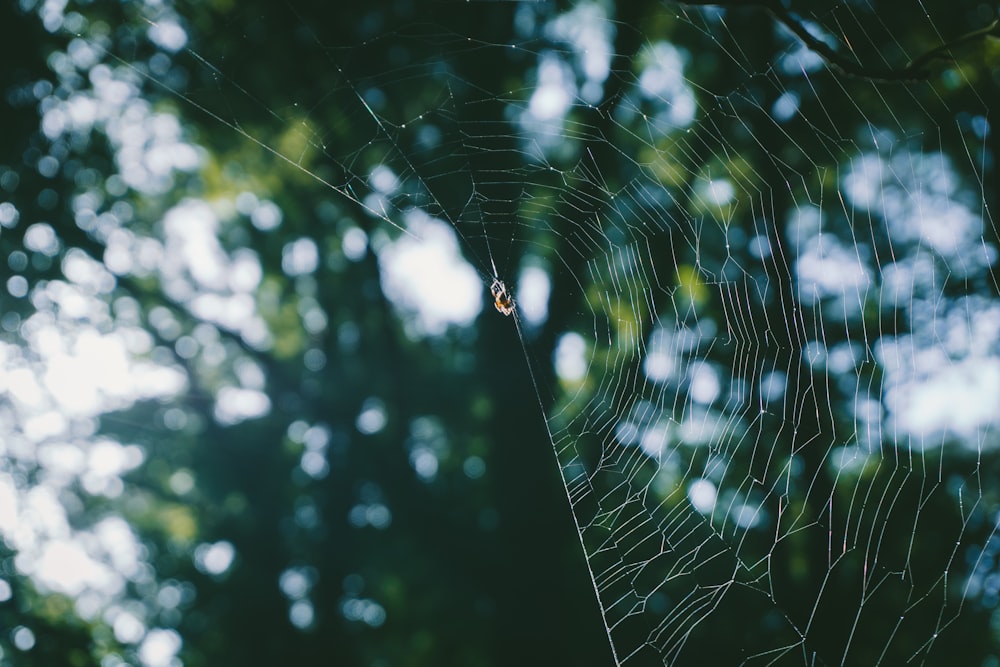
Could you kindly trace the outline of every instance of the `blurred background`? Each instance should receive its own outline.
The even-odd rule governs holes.
[[[612,665],[636,652],[629,664],[997,664],[997,426],[1000,404],[1000,305],[994,269],[996,42],[985,31],[933,55],[940,44],[990,25],[996,6],[977,2],[810,3],[799,15],[736,2],[707,7],[659,2],[449,2],[323,3],[20,0],[0,7],[0,255],[0,665]],[[499,277],[517,301],[515,317],[498,314],[488,287]],[[901,70],[925,52],[928,68]]]

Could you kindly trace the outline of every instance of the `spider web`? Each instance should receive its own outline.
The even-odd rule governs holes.
[[[364,238],[382,257],[385,289],[413,337],[433,336],[493,308],[484,292],[499,277],[517,300],[514,320],[592,581],[616,664],[937,664],[987,627],[960,621],[997,603],[995,500],[989,484],[1000,404],[1000,304],[994,272],[997,230],[988,206],[993,170],[990,84],[970,61],[940,64],[926,80],[883,80],[930,49],[986,23],[971,8],[964,24],[951,5],[912,2],[887,13],[878,3],[845,3],[799,15],[756,8],[667,5],[647,16],[588,2],[563,11],[529,2],[507,11],[514,41],[492,41],[460,21],[404,22],[343,46],[297,8],[287,8],[321,70],[311,90],[289,90],[289,102],[262,100],[259,118],[233,117],[229,102],[254,95],[251,74],[221,57],[171,41],[171,27],[186,17],[165,9],[150,17],[150,40],[189,65],[195,81],[185,87],[157,69],[136,68],[91,39],[82,41],[119,76],[213,117],[230,136],[292,166],[303,181],[361,206],[375,224]],[[211,315],[214,305],[177,293],[195,315],[238,333],[249,347],[268,346],[261,320]],[[443,286],[415,281],[430,261],[472,267]],[[286,253],[289,275],[306,274],[316,247],[307,241]],[[258,229],[269,225],[267,202],[243,200]],[[842,63],[822,57],[822,44],[866,70],[849,77]],[[400,65],[368,68],[374,54],[396,49]],[[254,409],[236,400],[235,417],[216,407],[220,422],[253,416]],[[465,59],[502,63],[495,73],[462,68]],[[101,233],[111,258],[124,237]],[[448,248],[453,253],[422,258],[413,248]],[[463,297],[459,287],[471,280],[480,297]],[[512,86],[504,66],[527,77]],[[477,7],[447,7],[473,18]],[[796,25],[821,44],[806,45]]]
[[[695,658],[749,663],[872,664],[928,660],[938,635],[958,618],[971,578],[948,578],[967,541],[966,527],[982,497],[977,456],[994,445],[996,311],[989,268],[996,259],[981,180],[988,161],[983,116],[960,119],[940,93],[925,86],[885,88],[884,82],[825,78],[824,63],[787,34],[784,51],[756,60],[737,45],[744,41],[721,10],[683,13],[674,37],[692,51],[642,36],[629,68],[608,71],[609,102],[587,106],[592,50],[587,31],[631,30],[608,22],[593,5],[551,18],[543,32],[562,50],[539,49],[536,90],[505,99],[523,134],[513,158],[519,166],[479,172],[470,167],[469,202],[456,211],[434,209],[470,238],[463,220],[482,219],[488,246],[502,246],[507,238],[551,263],[555,298],[580,309],[556,349],[560,398],[546,420],[617,661],[681,663]],[[690,54],[716,44],[746,80],[735,89],[701,90],[683,76]],[[489,148],[493,126],[460,125],[461,159]],[[820,25],[865,25],[873,10],[842,8],[814,18]],[[484,210],[512,181],[519,190],[516,216]],[[936,539],[948,544],[930,572],[915,563],[914,553]],[[561,79],[574,101],[560,112],[549,81]],[[707,650],[721,627],[742,629],[723,649]],[[860,31],[874,43],[894,31],[882,25]],[[433,198],[430,180],[406,160],[402,172],[415,174]],[[933,520],[943,507],[950,508],[950,521]],[[861,126],[863,134],[846,136],[844,128]],[[981,363],[992,370],[964,376]]]

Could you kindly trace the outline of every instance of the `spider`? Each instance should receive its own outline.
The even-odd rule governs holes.
[[[505,284],[499,278],[495,278],[490,288],[491,293],[494,298],[494,304],[497,311],[506,316],[513,314],[515,307],[515,303],[511,295],[508,294]]]

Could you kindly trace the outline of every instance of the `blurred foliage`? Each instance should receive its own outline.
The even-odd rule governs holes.
[[[738,249],[727,247],[730,227],[751,234],[756,223],[837,186],[835,171],[874,123],[915,129],[913,140],[964,154],[962,129],[946,116],[926,131],[928,113],[905,87],[883,88],[829,74],[787,79],[769,64],[795,42],[760,8],[733,6],[724,31],[716,10],[635,1],[616,8],[612,72],[602,104],[573,106],[550,174],[528,158],[506,119],[505,101],[527,99],[545,39],[517,33],[519,3],[279,3],[245,0],[175,5],[189,42],[174,53],[158,49],[146,36],[152,21],[172,19],[169,8],[97,1],[71,7],[101,61],[134,80],[151,109],[180,117],[183,138],[200,147],[199,168],[174,170],[154,193],[121,186],[113,142],[98,128],[51,144],[40,131],[39,81],[61,100],[88,86],[83,71],[59,81],[51,55],[78,41],[74,27],[43,31],[37,7],[0,9],[5,67],[0,164],[20,180],[3,194],[17,205],[22,222],[1,231],[3,256],[22,250],[28,222],[49,221],[62,243],[58,256],[33,253],[23,274],[32,286],[62,279],[67,249],[78,248],[98,262],[107,261],[107,237],[74,223],[74,198],[87,189],[103,190],[96,214],[127,211],[126,228],[160,234],[168,211],[197,197],[212,203],[224,252],[252,249],[263,273],[252,300],[271,337],[266,343],[198,316],[156,272],[119,274],[104,299],[114,313],[130,307],[152,342],[143,356],[182,371],[188,385],[175,398],[139,401],[95,420],[95,432],[143,447],[145,463],[128,473],[123,493],[106,499],[72,488],[63,497],[80,527],[118,512],[134,530],[156,575],[127,584],[149,627],[174,628],[184,642],[179,656],[187,666],[284,664],[405,665],[613,664],[548,432],[577,417],[572,406],[547,426],[542,412],[599,390],[593,380],[560,383],[549,363],[561,333],[595,326],[580,313],[606,305],[610,345],[594,352],[594,364],[614,366],[614,353],[641,347],[655,325],[650,305],[727,317],[715,287]],[[501,250],[512,273],[529,251],[554,267],[547,323],[523,342],[512,324],[486,307],[480,323],[433,338],[413,337],[383,293],[376,249],[400,235],[401,218],[373,216],[365,204],[366,178],[380,164],[405,177],[397,203],[423,205],[455,222],[469,262],[485,270],[485,236],[525,239]],[[5,552],[0,567],[14,592],[0,607],[0,645],[9,664],[113,666],[138,660],[136,646],[114,634],[112,617],[88,618],[68,596],[37,591]],[[639,178],[677,189],[682,219],[704,224],[699,248],[671,243],[670,232],[652,236],[649,256],[669,258],[671,304],[609,303],[597,281],[614,281],[614,265],[588,273],[580,242],[591,217],[607,239],[628,238],[631,213],[612,200]],[[614,110],[651,56],[644,45],[668,38],[688,53],[685,73],[708,115],[681,140],[659,135],[641,110],[627,118]],[[766,604],[732,593],[712,624],[690,634],[708,664],[735,664],[737,647],[797,641]],[[822,587],[837,589],[843,582],[829,577],[827,543],[793,531],[785,542],[765,545],[789,617],[808,619]],[[810,14],[818,25],[844,37],[864,63],[934,47],[938,35],[910,33],[906,17],[919,3],[879,3],[879,23],[845,28],[840,5]],[[271,408],[261,417],[229,424],[215,413],[217,394],[259,375]],[[822,607],[811,632],[812,649],[834,664],[844,650],[843,623],[860,602],[850,597]],[[982,613],[938,640],[962,664],[974,664],[993,647]],[[918,93],[970,114],[985,105],[981,91],[942,75]],[[321,258],[314,273],[293,276],[283,264],[285,249],[302,238],[313,240]],[[893,488],[900,506],[917,507],[927,500],[917,485],[879,479],[892,471],[866,471],[871,489]],[[957,34],[977,27],[981,11],[972,2],[966,11],[934,15],[941,32]],[[4,337],[12,341],[35,305],[3,295]],[[796,425],[801,432],[836,433],[813,406],[831,401],[824,382]],[[766,117],[782,92],[801,92],[802,112],[780,127]],[[816,474],[815,487],[790,502],[806,516],[823,514],[808,503],[834,496],[834,483]],[[269,230],[238,204],[244,193],[281,211],[281,224]],[[697,189],[717,174],[728,174],[739,195],[722,206]],[[898,521],[878,542],[887,552],[908,552],[912,525]],[[912,546],[932,571],[956,541],[949,537]],[[950,505],[927,502],[920,519],[945,526],[963,525]],[[918,650],[885,656],[861,642],[853,664],[898,664]],[[683,494],[681,478],[662,479],[657,500],[668,512]],[[795,340],[782,340],[781,360],[808,385]],[[214,545],[230,545],[235,560],[219,573],[204,564]],[[760,418],[754,439],[789,437],[777,419]],[[437,474],[421,478],[412,460],[422,448],[433,452]],[[602,433],[593,432],[576,446],[596,466]],[[345,249],[344,236],[360,228],[369,244],[357,257]],[[59,155],[60,171],[47,177],[34,168],[41,155]],[[14,633],[25,626],[35,633],[32,650],[14,649]],[[784,318],[788,302],[769,305],[759,324]],[[763,268],[760,279],[789,280],[787,268]],[[805,450],[806,480],[824,465]],[[442,132],[438,144],[420,139],[430,122]],[[567,7],[538,7],[540,21]],[[921,632],[939,621],[915,614]],[[644,485],[655,473],[644,467],[635,479]],[[991,76],[983,67],[957,81]],[[434,183],[432,197],[413,184]],[[719,347],[715,360],[737,354]]]

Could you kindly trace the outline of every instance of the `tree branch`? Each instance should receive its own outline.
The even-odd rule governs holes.
[[[802,21],[797,18],[777,0],[683,0],[681,4],[698,6],[739,7],[751,7],[765,10],[800,39],[810,49],[821,56],[831,68],[842,74],[877,82],[909,82],[926,80],[931,74],[929,66],[934,61],[954,62],[950,52],[954,48],[992,36],[1000,38],[1000,19],[996,19],[987,26],[971,31],[938,46],[920,55],[901,68],[887,68],[866,66],[841,54],[809,32]]]

